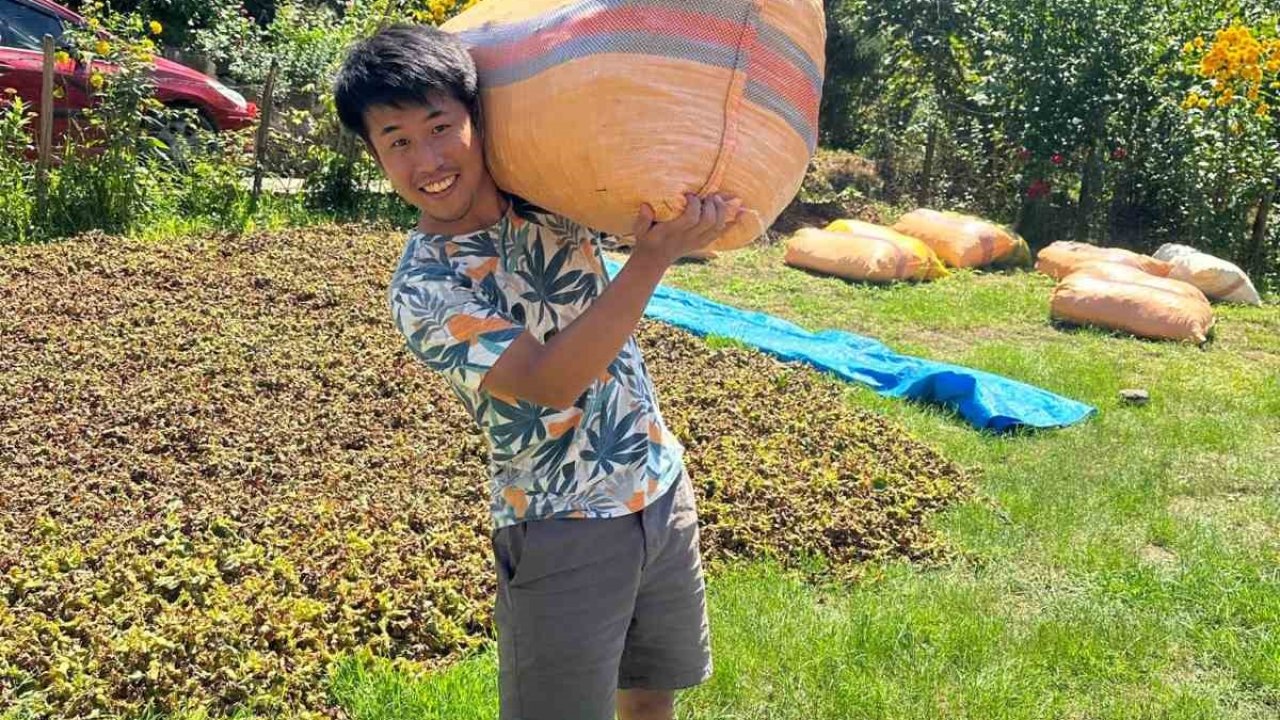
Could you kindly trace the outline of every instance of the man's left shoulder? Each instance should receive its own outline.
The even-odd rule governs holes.
[[[604,234],[586,226],[566,216],[544,208],[521,198],[512,195],[512,208],[515,215],[523,220],[537,225],[563,238],[589,239],[598,242]]]

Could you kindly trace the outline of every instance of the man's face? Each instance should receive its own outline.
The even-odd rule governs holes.
[[[478,230],[476,214],[488,206],[483,195],[497,192],[485,165],[482,139],[464,104],[449,95],[435,94],[425,104],[400,107],[384,105],[371,107],[364,113],[370,145],[386,177],[398,194],[422,212],[421,228],[446,235]]]

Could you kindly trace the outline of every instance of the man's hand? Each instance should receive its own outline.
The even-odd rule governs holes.
[[[667,222],[655,223],[653,210],[648,204],[642,205],[633,230],[636,239],[632,254],[653,258],[662,266],[668,266],[683,256],[706,247],[736,222],[741,210],[741,200],[716,193],[702,200],[693,194],[686,194],[687,204],[683,214]]]

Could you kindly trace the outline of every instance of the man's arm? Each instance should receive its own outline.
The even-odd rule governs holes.
[[[635,329],[645,307],[666,270],[677,258],[708,245],[738,218],[740,203],[717,195],[701,200],[691,194],[683,215],[666,223],[654,223],[652,210],[646,205],[641,211],[635,227],[636,242],[628,261],[602,294],[576,319],[544,345],[526,331],[504,351],[485,377],[480,388],[500,397],[515,397],[556,409],[567,409],[613,361]]]

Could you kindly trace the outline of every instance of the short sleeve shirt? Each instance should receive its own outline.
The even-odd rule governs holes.
[[[562,411],[520,399],[499,397],[479,388],[485,375],[509,345],[525,330],[544,344],[586,310],[610,283],[602,261],[599,233],[513,197],[507,212],[494,226],[455,237],[411,231],[388,292],[392,315],[410,351],[429,368],[442,374],[483,432],[490,451],[491,512],[495,529],[525,521],[555,518],[609,518],[636,512],[661,495],[681,474],[683,447],[663,422],[653,386],[633,335],[619,354],[568,410]]]

